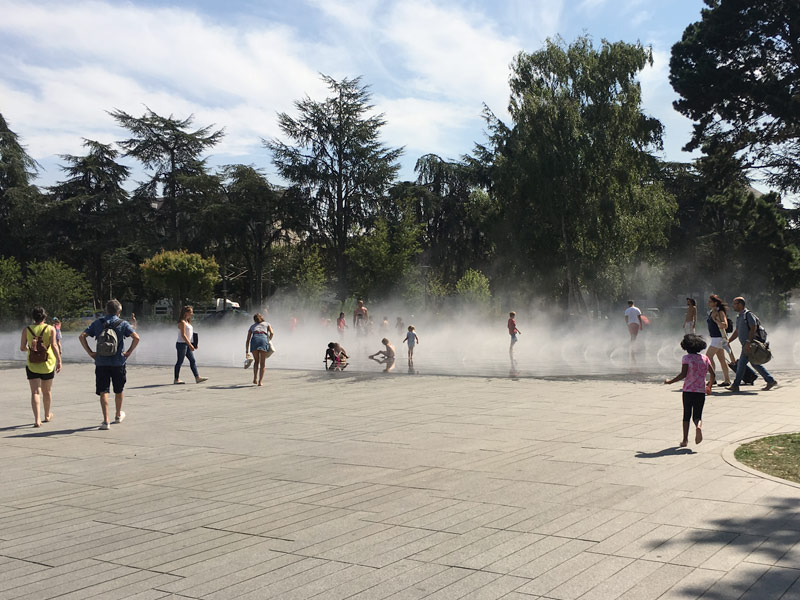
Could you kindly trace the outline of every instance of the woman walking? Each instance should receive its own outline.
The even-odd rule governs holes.
[[[273,352],[271,341],[274,335],[274,332],[270,324],[266,322],[263,316],[257,313],[253,316],[254,323],[248,330],[246,342],[246,352],[249,350],[253,357],[253,383],[262,386],[265,369],[265,364],[266,360]]]
[[[179,334],[176,342],[177,360],[174,369],[174,384],[182,384],[186,383],[179,378],[180,370],[185,358],[189,359],[189,365],[197,383],[202,383],[208,379],[200,376],[197,368],[194,353],[196,349],[193,327],[191,323],[193,316],[193,306],[183,306],[178,324]]]
[[[62,360],[58,346],[55,342],[56,336],[55,328],[43,322],[47,315],[45,310],[41,307],[37,307],[32,310],[32,318],[33,324],[25,328],[22,332],[20,343],[20,351],[27,352],[26,373],[31,393],[31,404],[35,420],[34,427],[41,427],[42,422],[49,422],[54,416],[51,411],[52,395],[52,389],[55,373],[60,371],[62,367]],[[42,398],[44,409],[44,419],[40,419],[40,398]]]
[[[727,339],[726,330],[728,326],[727,311],[727,306],[718,295],[712,294],[708,300],[709,313],[707,317],[707,322],[709,335],[711,342],[706,353],[711,362],[712,367],[714,367],[714,357],[718,358],[723,372],[724,380],[720,385],[726,387],[730,385],[729,370],[725,355],[725,346],[727,346]]]

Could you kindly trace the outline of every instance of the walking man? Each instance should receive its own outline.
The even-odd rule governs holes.
[[[123,307],[117,299],[111,299],[106,306],[106,314],[96,320],[79,336],[79,340],[84,349],[95,362],[96,393],[100,398],[103,420],[100,429],[109,430],[109,415],[108,398],[112,385],[115,396],[115,406],[116,410],[114,423],[119,424],[125,419],[125,413],[122,409],[124,386],[126,382],[126,360],[138,345],[140,338],[131,325],[119,317]],[[92,351],[88,344],[87,337],[98,339],[97,351]],[[128,336],[133,340],[127,351],[124,351],[124,340]]]
[[[737,363],[736,374],[733,383],[728,389],[732,392],[740,392],[739,387],[748,363],[748,354],[750,342],[757,337],[758,323],[754,314],[746,308],[746,300],[742,297],[738,297],[733,300],[733,308],[738,314],[735,328],[729,339],[729,343],[738,337],[743,348]],[[752,364],[753,368],[765,379],[766,385],[761,391],[769,391],[778,383],[762,365]]]

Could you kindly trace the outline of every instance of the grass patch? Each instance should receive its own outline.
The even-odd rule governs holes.
[[[752,468],[770,475],[794,482],[800,483],[800,433],[794,433],[763,438],[743,445],[736,449],[735,458],[742,463]]]

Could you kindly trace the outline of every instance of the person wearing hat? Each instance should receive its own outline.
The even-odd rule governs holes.
[[[63,356],[62,342],[61,323],[60,319],[57,317],[53,317],[53,327],[55,328],[56,336],[55,344],[58,349],[59,355]]]

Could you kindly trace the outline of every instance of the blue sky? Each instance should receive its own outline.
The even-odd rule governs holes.
[[[58,154],[80,154],[82,136],[108,143],[125,137],[105,111],[117,108],[140,115],[146,105],[157,112],[182,117],[194,114],[198,126],[214,124],[227,130],[224,142],[214,149],[209,164],[247,163],[274,172],[260,139],[278,136],[275,114],[281,111],[293,112],[292,101],[305,95],[322,99],[326,91],[317,74],[326,73],[336,78],[360,76],[371,86],[376,111],[385,113],[384,142],[405,148],[400,178],[412,180],[414,161],[428,151],[452,159],[471,151],[475,141],[483,141],[482,103],[504,118],[508,95],[508,66],[515,52],[540,50],[546,38],[560,35],[568,42],[587,32],[599,44],[601,39],[641,42],[653,47],[655,64],[641,74],[645,112],[660,119],[666,128],[664,157],[673,160],[691,160],[680,148],[687,140],[692,125],[670,107],[675,96],[668,81],[669,51],[688,24],[699,19],[703,0],[471,0],[298,0],[291,2],[241,0],[163,1],[143,0],[123,2],[73,0],[69,2],[0,0],[0,111],[44,170],[38,182],[47,186],[60,178]]]

